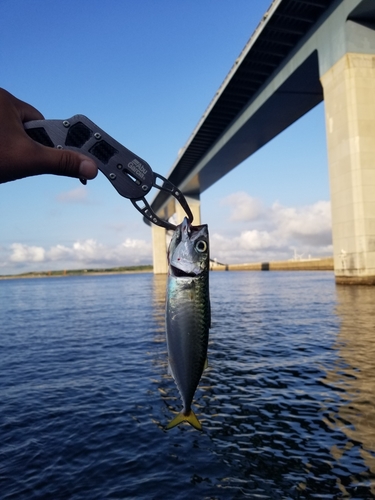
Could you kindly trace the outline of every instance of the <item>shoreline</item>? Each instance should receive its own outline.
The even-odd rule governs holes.
[[[233,264],[226,265],[217,263],[211,263],[211,270],[216,271],[239,271],[243,270],[250,271],[333,271],[334,269],[333,257],[325,257],[322,258],[299,260],[278,261],[262,262],[255,263]]]
[[[50,271],[38,271],[21,274],[11,275],[0,275],[0,280],[19,279],[46,278],[67,278],[77,276],[89,276],[112,275],[143,273],[153,273],[153,265],[148,266],[139,266],[119,268],[107,269],[72,270]]]
[[[210,271],[334,271],[333,257],[300,260],[277,261],[237,264],[229,264],[227,265],[219,263],[211,262]],[[74,276],[93,276],[123,274],[146,273],[153,273],[153,265],[100,269],[92,269],[70,270],[30,272],[22,274],[10,275],[0,275],[0,280],[42,278],[54,278],[52,277],[66,278]]]

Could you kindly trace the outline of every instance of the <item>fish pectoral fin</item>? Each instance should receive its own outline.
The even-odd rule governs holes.
[[[191,425],[196,429],[198,430],[202,430],[202,426],[192,409],[187,414],[185,414],[181,412],[166,426],[166,430],[168,430],[178,425],[183,422],[187,422]]]

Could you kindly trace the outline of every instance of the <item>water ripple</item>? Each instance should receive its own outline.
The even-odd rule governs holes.
[[[375,357],[375,317],[373,313],[375,290],[370,287],[335,287],[332,273],[296,273],[235,272],[211,274],[213,322],[209,348],[209,363],[196,394],[195,407],[203,426],[202,434],[186,425],[166,432],[164,426],[181,406],[179,395],[167,372],[164,320],[165,276],[133,275],[0,281],[0,310],[2,321],[0,339],[0,482],[2,499],[190,499],[231,499],[237,498],[270,499],[375,498],[375,405],[374,401]]]

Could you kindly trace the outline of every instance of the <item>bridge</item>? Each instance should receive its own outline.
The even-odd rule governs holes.
[[[274,0],[213,98],[167,176],[187,197],[197,224],[200,222],[200,194],[314,107],[324,99],[331,196],[334,261],[335,276],[338,283],[356,283],[375,284],[375,0]],[[165,230],[153,225],[154,273],[167,273]],[[179,207],[168,194],[160,191],[151,204],[154,211],[166,219],[176,212],[178,217],[182,216]]]

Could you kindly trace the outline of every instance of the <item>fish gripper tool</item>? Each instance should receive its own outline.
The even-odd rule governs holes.
[[[32,139],[41,144],[48,147],[73,150],[84,154],[94,160],[100,170],[107,178],[120,195],[130,200],[135,208],[147,219],[154,224],[168,229],[175,230],[176,226],[170,222],[162,219],[152,209],[145,197],[153,187],[168,193],[178,200],[191,223],[193,219],[193,215],[183,194],[176,186],[167,179],[152,170],[149,164],[144,160],[121,144],[85,116],[79,114],[65,120],[36,120],[23,123],[25,131]]]

